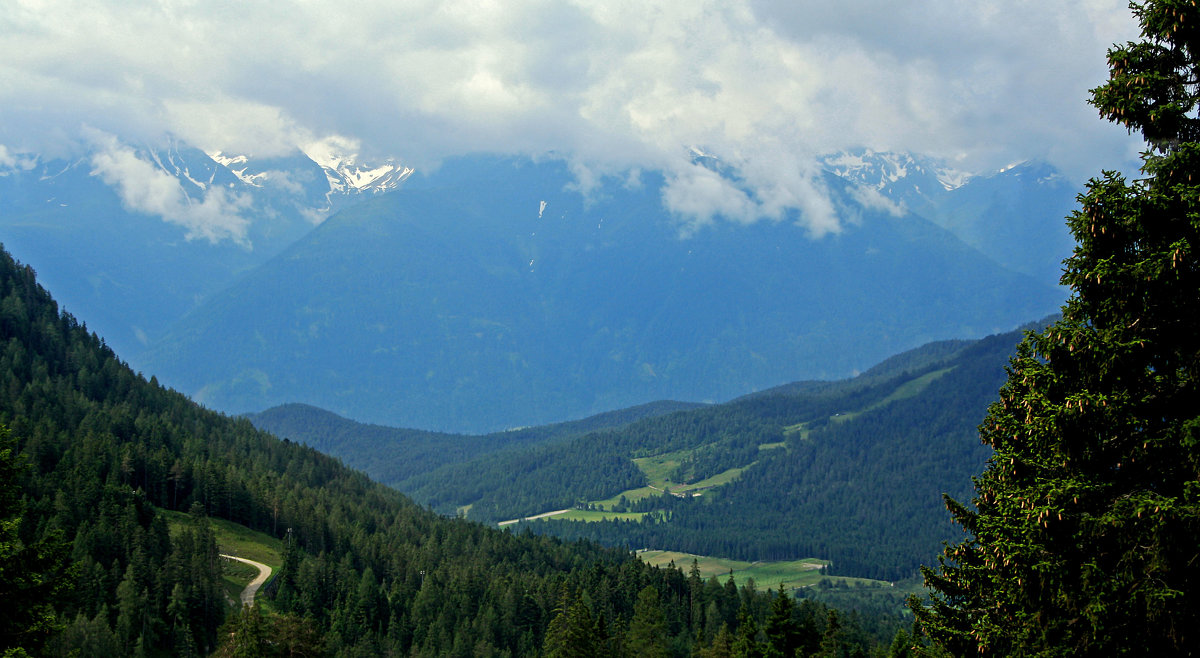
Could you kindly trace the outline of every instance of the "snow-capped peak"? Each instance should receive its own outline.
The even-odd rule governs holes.
[[[396,188],[413,173],[414,169],[403,166],[390,159],[378,164],[359,163],[358,141],[335,137],[326,139],[303,146],[301,150],[324,170],[333,193],[380,192]]]

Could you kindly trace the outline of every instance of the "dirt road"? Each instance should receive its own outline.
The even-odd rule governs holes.
[[[259,574],[247,585],[241,594],[241,601],[244,606],[252,606],[258,589],[265,583],[272,573],[272,568],[262,563],[243,558],[225,554],[219,555],[224,558],[244,563],[255,567],[259,570]]]

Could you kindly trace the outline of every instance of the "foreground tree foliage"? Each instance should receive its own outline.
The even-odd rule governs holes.
[[[1010,367],[1008,380],[980,428],[982,440],[996,451],[984,473],[975,480],[974,510],[948,499],[948,507],[970,538],[946,549],[938,571],[925,569],[926,582],[937,592],[928,608],[913,602],[921,627],[937,646],[956,655],[1181,655],[1200,648],[1200,260],[1200,119],[1195,118],[1200,89],[1200,11],[1192,1],[1163,0],[1131,5],[1142,27],[1142,41],[1109,51],[1110,82],[1094,90],[1092,102],[1103,116],[1145,136],[1149,149],[1143,156],[1143,178],[1131,182],[1112,172],[1090,183],[1069,223],[1078,243],[1062,281],[1073,289],[1060,322],[1024,341]]]

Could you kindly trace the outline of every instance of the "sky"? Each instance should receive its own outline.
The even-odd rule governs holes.
[[[240,0],[6,0],[0,8],[0,168],[23,166],[32,154],[58,158],[103,149],[95,171],[117,188],[144,169],[130,159],[130,144],[154,143],[170,136],[209,151],[269,158],[300,148],[313,152],[338,148],[366,160],[392,158],[428,172],[449,156],[482,152],[564,157],[584,190],[605,176],[649,169],[665,172],[664,204],[699,221],[717,216],[746,221],[798,211],[815,235],[837,229],[815,177],[817,156],[849,148],[906,151],[934,157],[957,169],[982,174],[1028,158],[1047,160],[1079,183],[1107,168],[1130,168],[1142,145],[1087,106],[1088,90],[1106,79],[1105,51],[1111,45],[1138,37],[1126,2],[1119,0],[971,0],[799,2],[792,0],[505,0],[501,1],[399,0],[249,2]],[[239,200],[221,198],[193,220],[216,222],[237,238]],[[740,172],[740,188],[694,164],[693,148],[714,155]],[[149,195],[165,207],[178,202]]]

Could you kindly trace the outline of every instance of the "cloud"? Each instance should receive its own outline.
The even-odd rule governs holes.
[[[92,133],[95,151],[91,157],[92,173],[116,190],[124,206],[132,211],[161,217],[164,221],[184,227],[187,240],[203,239],[213,243],[228,239],[249,248],[246,232],[250,221],[242,214],[250,207],[250,199],[243,195],[230,193],[222,187],[208,187],[198,199],[193,199],[185,192],[178,179],[138,156],[133,149],[123,145],[114,136]]]
[[[336,3],[171,2],[142,5],[66,0],[13,0],[0,10],[0,142],[31,152],[63,144],[80,125],[93,125],[133,143],[169,133],[209,151],[271,155],[330,138],[357,141],[363,158],[391,157],[428,169],[448,156],[479,151],[563,155],[576,171],[594,176],[657,168],[672,182],[663,200],[688,222],[796,213],[815,235],[835,230],[815,177],[815,156],[848,147],[911,151],[944,159],[963,169],[985,171],[1021,159],[1046,158],[1077,180],[1128,162],[1141,147],[1122,130],[1101,122],[1086,104],[1087,90],[1105,80],[1105,47],[1137,35],[1127,7],[1121,0],[982,0],[968,3],[944,0],[899,5],[881,0],[810,4],[784,0],[574,0],[519,0],[443,3],[430,0],[363,0],[349,10]],[[700,143],[740,173],[737,189],[696,170],[685,147]]]
[[[16,171],[27,171],[32,169],[36,166],[37,160],[36,156],[23,153],[11,153],[4,144],[0,144],[0,177]]]

